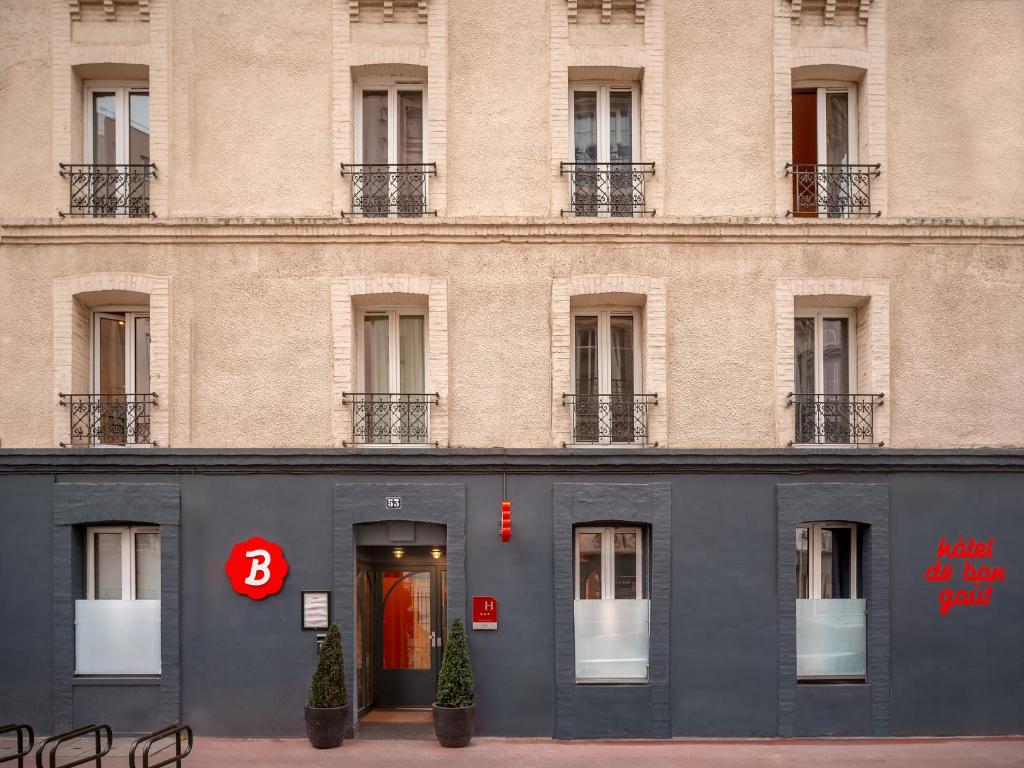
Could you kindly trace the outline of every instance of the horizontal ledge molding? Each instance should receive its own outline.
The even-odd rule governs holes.
[[[703,449],[425,449],[405,448],[394,451],[375,449],[6,449],[0,450],[0,474],[76,474],[102,472],[134,474],[365,474],[398,473],[443,474],[455,473],[584,474],[774,473],[799,474],[810,472],[864,473],[911,472],[1024,472],[1024,449],[735,449],[725,450]]]
[[[943,219],[807,220],[767,217],[664,217],[640,219],[567,220],[559,217],[449,218],[374,221],[350,218],[257,218],[235,217],[128,220],[73,220],[37,219],[0,223],[0,244],[94,243],[233,242],[295,242],[378,243],[429,242],[631,242],[665,243],[680,242],[721,243],[777,242],[784,243],[822,242],[852,243],[871,242],[951,242],[1024,244],[1024,219]]]

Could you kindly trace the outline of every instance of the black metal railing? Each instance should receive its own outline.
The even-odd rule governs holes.
[[[787,407],[795,407],[795,444],[868,445],[878,444],[880,448],[884,444],[877,441],[874,434],[874,410],[884,405],[884,394],[829,394],[787,393]]]
[[[193,745],[193,733],[190,725],[179,723],[148,733],[134,741],[129,751],[129,768],[162,768],[173,764],[176,768],[180,768],[182,761],[191,753]],[[151,754],[156,757],[173,746],[174,753],[158,762],[150,763]],[[135,760],[140,746],[143,750],[141,765]],[[161,742],[169,739],[174,740],[158,747],[154,753],[153,748]],[[182,736],[184,736],[185,747],[182,751]]]
[[[786,163],[787,176],[793,176],[794,208],[786,214],[801,217],[842,218],[856,216],[879,216],[880,212],[872,211],[870,193],[871,179],[880,176],[880,164],[795,164]]]
[[[44,768],[44,754],[46,755],[48,768],[72,768],[90,762],[98,768],[102,767],[102,757],[111,751],[112,743],[112,731],[109,725],[103,724],[90,724],[76,729],[52,736],[41,743],[35,757],[37,768]],[[95,738],[94,748],[91,753],[78,756],[74,759],[58,764],[57,759],[57,753],[60,746],[66,742],[85,737],[93,734]]]
[[[104,445],[152,445],[151,426],[151,410],[157,403],[157,393],[113,394],[69,394],[59,393],[60,405],[69,407],[70,447]]]
[[[353,444],[429,444],[430,406],[439,404],[439,393],[403,393],[399,394],[379,393],[343,393],[343,403],[352,405],[353,429]]]
[[[5,754],[0,752],[0,764],[16,760],[18,768],[24,768],[24,758],[31,753],[34,743],[34,732],[30,725],[24,724],[9,724],[0,726],[0,737],[14,732],[16,738],[15,751]]]
[[[377,218],[394,217],[417,217],[427,215],[436,215],[436,211],[428,210],[428,178],[436,175],[436,163],[401,163],[397,164],[341,164],[341,176],[351,175],[352,205],[351,215]]]
[[[655,173],[655,163],[612,162],[599,163],[562,162],[560,166],[560,175],[568,174],[570,190],[570,209],[561,211],[562,215],[568,214],[583,217],[603,216],[628,217],[643,215],[654,215],[655,211],[647,209],[644,189],[646,177]]]
[[[658,394],[575,394],[563,393],[561,402],[571,408],[572,444],[646,444],[649,438],[648,415],[649,408],[658,404]]]
[[[61,176],[68,179],[69,189],[69,207],[67,211],[59,211],[59,216],[130,217],[147,217],[156,215],[150,209],[150,180],[157,177],[155,164],[90,164],[74,165],[61,163],[59,167]]]

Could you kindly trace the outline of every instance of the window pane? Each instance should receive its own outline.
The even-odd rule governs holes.
[[[822,529],[822,542],[821,565],[822,599],[844,599],[852,597],[851,582],[852,550],[852,529],[844,527]]]
[[[135,597],[139,600],[160,600],[160,533],[136,533],[135,538],[135,552],[136,580]]]
[[[822,330],[824,393],[829,394],[849,394],[849,362],[850,354],[848,332],[849,319],[845,318],[827,318],[822,320]]]
[[[796,527],[796,599],[805,599],[810,596],[809,545],[809,529],[805,527]]]
[[[632,104],[633,94],[629,91],[611,91],[610,96],[609,136],[610,162],[633,162],[632,112]]]
[[[397,95],[398,103],[398,139],[399,143],[397,162],[402,163],[421,163],[423,159],[423,91],[399,91]]]
[[[99,367],[99,394],[125,394],[125,322],[122,315],[120,318],[98,317],[99,327],[99,354],[97,363]]]
[[[390,571],[382,573],[383,607],[382,619],[383,669],[430,669],[431,593],[429,572]]]
[[[118,532],[94,532],[94,598],[100,600],[115,600],[128,599],[127,595],[122,595],[122,534]]]
[[[75,600],[75,673],[80,675],[91,674],[161,674],[160,600]]]
[[[149,93],[138,92],[131,92],[129,96],[129,163],[150,163]]]
[[[388,332],[389,320],[387,316],[369,316],[364,317],[364,362],[365,392],[370,393],[389,393],[389,353]]]
[[[577,680],[646,680],[648,673],[650,607],[648,600],[578,600],[574,601],[575,666]]]
[[[135,393],[150,393],[150,317],[136,317],[135,322]]]
[[[614,583],[616,599],[639,599],[637,580],[637,561],[638,537],[636,531],[614,531]]]
[[[598,161],[597,146],[597,92],[574,91],[573,95],[574,113],[574,136],[575,162],[582,163],[592,163]]]
[[[116,148],[117,141],[116,118],[116,98],[114,93],[93,93],[93,163],[100,164],[113,164],[117,163]]]
[[[601,577],[602,563],[601,551],[602,547],[602,533],[597,533],[586,532],[578,534],[579,582],[579,598],[584,600],[601,599],[602,595]]]
[[[849,94],[845,92],[826,92],[826,133],[827,153],[826,162],[830,164],[846,164],[850,162],[849,155]]]
[[[612,316],[610,320],[611,338],[611,393],[615,395],[632,395],[634,391],[633,320],[632,316]]]
[[[364,91],[362,103],[362,162],[368,164],[388,164],[388,95],[386,91]]]
[[[795,318],[795,389],[797,393],[804,393],[811,394],[815,393],[814,327],[815,323],[814,318],[804,317]]]
[[[399,320],[400,374],[400,392],[405,393],[422,393],[425,387],[424,378],[424,316],[401,316]]]
[[[575,366],[576,394],[598,394],[598,357],[597,334],[597,316],[576,316],[575,321]]]

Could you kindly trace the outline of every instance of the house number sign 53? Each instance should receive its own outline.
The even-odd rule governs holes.
[[[401,497],[386,497],[386,509],[401,509]]]

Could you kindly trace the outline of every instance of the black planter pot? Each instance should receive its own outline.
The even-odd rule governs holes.
[[[465,707],[442,707],[434,703],[433,708],[433,719],[436,737],[442,746],[456,748],[468,745],[474,733],[475,717],[475,704]]]
[[[336,748],[342,744],[349,717],[349,705],[335,708],[325,708],[305,707],[305,721],[307,737],[314,748],[321,749]]]

